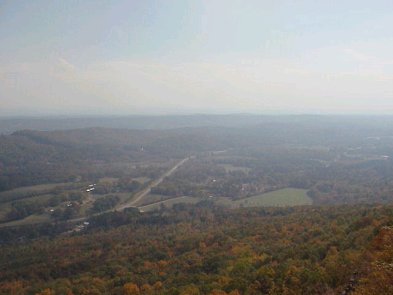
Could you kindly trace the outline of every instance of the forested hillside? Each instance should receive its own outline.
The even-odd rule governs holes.
[[[304,207],[280,209],[250,209],[224,210],[202,203],[196,206],[179,206],[170,211],[157,212],[138,216],[133,213],[111,213],[90,220],[92,225],[89,231],[83,234],[63,235],[51,239],[43,238],[22,244],[3,245],[0,254],[0,273],[2,280],[0,287],[2,294],[230,294],[340,294],[350,284],[356,286],[357,294],[377,294],[370,290],[376,285],[383,290],[391,290],[390,246],[391,230],[388,226],[393,224],[393,208],[389,206]]]

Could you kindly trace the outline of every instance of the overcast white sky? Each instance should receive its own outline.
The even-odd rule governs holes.
[[[206,112],[211,113],[249,112],[256,113],[360,113],[393,114],[393,1],[334,0],[286,1],[243,0],[169,1],[14,1],[0,0],[0,115],[73,114],[141,114]]]

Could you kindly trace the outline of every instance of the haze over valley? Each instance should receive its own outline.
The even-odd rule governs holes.
[[[392,4],[388,1],[220,1],[55,1],[0,1],[0,294],[55,295],[255,295],[259,294],[284,295],[393,295],[393,73]]]

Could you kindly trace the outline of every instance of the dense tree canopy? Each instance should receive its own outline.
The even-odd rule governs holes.
[[[370,206],[308,207],[273,209],[242,209],[229,211],[218,208],[184,206],[168,211],[139,215],[131,213],[109,213],[105,216],[92,218],[89,232],[67,236],[60,236],[53,239],[42,238],[22,244],[2,245],[0,255],[0,272],[2,279],[0,289],[3,293],[12,292],[51,294],[330,294],[344,289],[355,271],[361,273],[362,290],[378,283],[370,279],[389,280],[389,270],[379,268],[391,259],[390,246],[386,248],[391,238],[386,226],[393,223],[392,206],[374,207]],[[373,264],[375,259],[385,261]],[[372,272],[366,272],[372,264]],[[384,276],[378,277],[382,271]]]

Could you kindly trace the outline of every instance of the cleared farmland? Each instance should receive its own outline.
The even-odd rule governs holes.
[[[233,201],[225,198],[216,198],[217,203],[233,208],[244,207],[271,207],[289,206],[312,205],[312,200],[307,194],[307,190],[301,189],[289,188],[282,189],[242,199]]]

